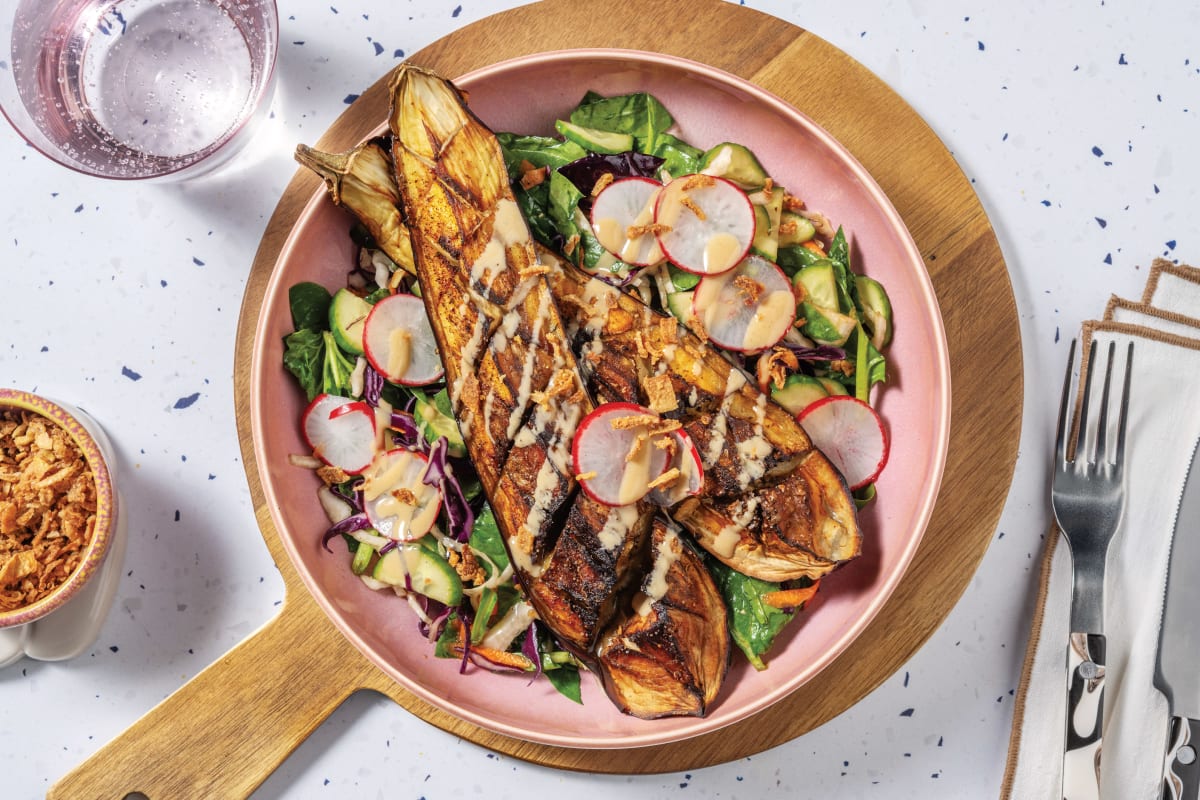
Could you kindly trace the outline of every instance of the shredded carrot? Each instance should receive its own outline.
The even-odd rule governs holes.
[[[820,242],[811,239],[800,245],[816,253],[821,256],[825,256],[825,252]]]
[[[763,602],[775,608],[799,608],[814,596],[818,589],[820,584],[819,580],[807,587],[783,590],[763,594]]]

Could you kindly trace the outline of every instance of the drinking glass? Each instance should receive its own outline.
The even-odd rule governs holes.
[[[253,121],[269,106],[278,42],[278,15],[275,0],[18,0],[15,13],[0,12],[0,111],[34,148],[59,163],[89,175],[117,179],[178,178],[207,172],[225,161],[249,136]]]

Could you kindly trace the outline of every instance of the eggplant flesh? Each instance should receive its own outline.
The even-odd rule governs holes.
[[[576,425],[594,407],[580,373],[526,224],[516,208],[498,144],[489,130],[471,114],[452,83],[419,68],[403,64],[393,78],[390,123],[400,209],[410,225],[416,275],[445,366],[451,403],[501,531],[519,583],[540,617],[561,641],[594,669],[599,663],[597,647],[613,620],[628,619],[637,586],[643,583],[654,507],[647,502],[616,508],[600,505],[577,488],[568,453]],[[707,573],[678,570],[666,577],[666,597],[716,591]],[[682,674],[664,674],[657,679],[669,691],[685,694],[696,680]],[[635,696],[620,709],[637,717],[679,713],[641,705]],[[707,621],[703,636],[726,635],[723,615]],[[703,643],[679,641],[673,647],[692,651]],[[707,582],[700,588],[674,585],[679,580]],[[675,635],[694,635],[698,630],[680,625]]]
[[[625,712],[648,720],[668,716],[702,716],[717,697],[728,669],[731,649],[724,600],[699,555],[678,535],[676,527],[657,517],[650,534],[649,565],[638,591],[617,620],[607,629],[596,649],[598,668],[605,689],[611,700]]]

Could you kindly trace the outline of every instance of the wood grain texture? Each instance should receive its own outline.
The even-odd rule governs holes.
[[[644,773],[691,769],[746,757],[800,736],[847,709],[896,671],[941,624],[968,584],[993,536],[1011,480],[1019,436],[1023,380],[1015,301],[998,243],[971,185],[933,131],[900,97],[853,59],[812,34],[757,11],[715,0],[608,0],[584,4],[567,0],[543,0],[469,25],[413,55],[410,61],[455,76],[492,63],[544,50],[550,30],[572,30],[572,47],[616,47],[656,51],[701,61],[749,80],[804,111],[847,147],[874,177],[902,216],[922,254],[941,306],[950,349],[952,412],[948,458],[937,506],[908,574],[867,630],[831,665],[788,698],[742,723],[688,741],[651,748],[593,751],[557,748],[515,740],[465,723],[414,698],[371,664],[345,640],[304,589],[269,518],[252,448],[249,409],[250,346],[267,280],[293,223],[320,182],[308,171],[297,171],[270,220],[248,279],[237,340],[235,395],[244,462],[262,533],[285,581],[287,597],[279,618],[182,688],[55,787],[50,797],[119,797],[136,789],[151,797],[248,795],[349,693],[361,689],[381,691],[424,720],[450,733],[502,753],[546,765],[595,772]],[[386,75],[343,113],[315,146],[334,153],[351,147],[386,117]],[[287,653],[302,653],[306,672],[324,678],[303,700],[280,691],[280,675],[296,668]],[[196,730],[220,723],[235,734],[197,747]],[[253,760],[241,751],[253,740]],[[163,761],[147,758],[149,746]],[[997,329],[1012,335],[998,340]]]

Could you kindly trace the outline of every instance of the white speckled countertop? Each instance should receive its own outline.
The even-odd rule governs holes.
[[[1061,4],[859,0],[835,4],[747,0],[746,4],[807,28],[847,52],[885,80],[929,122],[971,177],[1001,241],[1017,297],[1026,370],[1023,436],[1015,481],[993,543],[960,603],[937,633],[902,669],[854,708],[798,740],[747,759],[686,773],[634,777],[585,775],[541,768],[456,740],[370,692],[349,699],[254,795],[259,798],[594,796],[618,790],[628,798],[714,797],[971,798],[997,796],[1048,512],[1046,465],[1066,344],[1081,321],[1100,314],[1110,293],[1138,295],[1153,257],[1200,263],[1196,218],[1200,195],[1200,6],[1168,0],[1074,0]],[[0,671],[0,797],[40,798],[52,783],[274,615],[284,588],[255,525],[233,419],[233,341],[246,273],[269,215],[294,170],[293,145],[314,141],[356,95],[400,59],[462,25],[517,4],[511,0],[281,0],[281,50],[272,116],[228,171],[180,185],[132,186],[82,177],[45,161],[6,126],[0,132],[6,187],[0,202],[0,272],[5,311],[0,323],[0,384],[77,403],[100,421],[114,441],[131,534],[116,603],[93,649],[67,663],[19,662]],[[996,331],[996,347],[1007,347],[1015,331]],[[571,46],[562,39],[547,41],[547,50]]]

